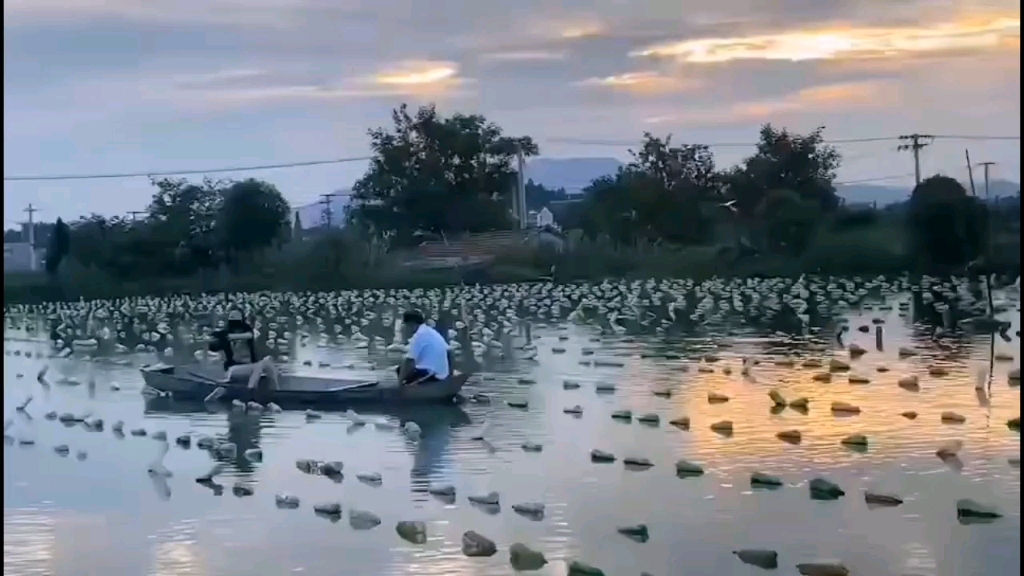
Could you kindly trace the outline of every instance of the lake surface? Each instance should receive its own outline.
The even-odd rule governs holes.
[[[485,392],[493,402],[399,412],[356,408],[361,413],[414,419],[424,432],[417,444],[395,431],[353,426],[340,412],[309,422],[300,412],[254,415],[142,397],[139,365],[156,361],[153,354],[125,354],[126,365],[53,357],[50,344],[13,330],[5,331],[4,400],[12,437],[35,440],[34,446],[6,445],[4,452],[4,573],[10,575],[416,575],[512,575],[507,548],[517,541],[544,552],[550,563],[536,574],[565,575],[564,559],[580,559],[613,575],[755,575],[765,571],[740,562],[731,550],[763,547],[779,551],[779,574],[796,574],[795,564],[820,559],[839,559],[856,575],[994,576],[1020,574],[1020,473],[1007,459],[1020,457],[1019,435],[1005,424],[1020,413],[1020,388],[1008,384],[1007,373],[1019,364],[1019,339],[994,337],[994,349],[1015,359],[994,363],[990,384],[978,392],[975,383],[990,362],[990,335],[935,339],[886,304],[846,313],[851,328],[842,342],[859,344],[869,352],[853,361],[825,325],[819,337],[798,338],[749,329],[674,336],[602,333],[596,326],[562,323],[533,325],[536,360],[485,357],[469,392]],[[180,434],[219,436],[238,444],[238,454],[218,480],[222,494],[195,482],[213,463],[209,451],[173,445]],[[295,348],[292,362],[367,363],[385,366],[398,357],[364,349],[310,346]],[[173,442],[164,462],[174,475],[165,481],[151,479],[146,471],[161,443],[148,437],[114,437],[109,426],[118,419],[129,429],[165,430]],[[826,384],[811,379],[822,368],[801,368],[801,359],[845,358],[870,384],[850,384],[842,373]],[[983,524],[958,524],[955,502],[966,497],[997,506],[1006,517]],[[79,413],[89,409],[108,424],[102,433],[43,419],[47,410]],[[341,483],[300,472],[294,462],[302,458],[344,461],[345,477]],[[646,456],[655,466],[642,472],[589,461],[595,447],[622,456]],[[468,529],[496,541],[499,552],[491,558],[465,558],[459,541]],[[843,486],[847,495],[835,501],[811,501],[806,482],[820,475]],[[401,520],[426,521],[429,541],[419,546],[401,540],[393,527]],[[906,501],[899,507],[870,509],[862,498],[865,488],[900,494]],[[789,398],[809,397],[809,412],[771,411],[770,388]],[[609,415],[620,408],[661,415],[660,426],[614,421]],[[350,508],[372,511],[384,521],[373,530],[355,530],[347,522]],[[950,438],[964,441],[960,466],[938,460],[934,450]],[[778,490],[752,490],[748,479],[755,470],[780,476],[787,484]],[[337,524],[313,514],[313,503],[341,501],[346,513]],[[466,496],[500,492],[502,505],[496,514],[469,504]],[[539,521],[514,513],[512,503],[544,501],[547,515]],[[430,483],[452,483],[459,491],[454,505],[425,493]],[[681,458],[701,464],[708,473],[696,478],[677,478],[673,464]],[[647,524],[651,538],[642,544],[617,534],[616,526]],[[866,453],[843,448],[839,440],[857,432],[869,437]],[[835,400],[861,406],[858,416],[837,418],[828,407]],[[277,509],[273,495],[284,491],[302,499],[298,510]],[[884,351],[876,350],[875,334],[855,329],[884,319]],[[920,376],[920,392],[904,391],[895,381],[911,372]],[[731,438],[710,431],[709,424],[728,419],[735,423]],[[799,446],[779,440],[775,434],[792,428],[803,432]],[[355,474],[376,471],[384,478],[379,488],[358,481]],[[961,425],[943,424],[939,414],[950,409],[967,417]],[[488,443],[470,439],[483,421],[491,423]],[[52,385],[47,393],[35,380],[44,364]],[[740,374],[743,357],[760,359],[748,377]],[[949,369],[947,376],[929,377],[927,367],[938,362]],[[250,463],[241,452],[262,447],[263,462]],[[692,420],[688,432],[667,423],[684,414]],[[31,392],[28,418],[12,408]],[[700,372],[701,356],[712,351],[721,358]],[[237,481],[253,487],[253,496],[232,495]],[[509,408],[502,399],[528,399],[527,410]],[[522,450],[524,440],[544,444],[540,454]],[[709,404],[709,391],[729,395],[729,402]],[[899,346],[915,347],[921,355],[900,359]],[[772,362],[784,353],[798,359],[795,367]],[[1003,317],[1020,329],[1015,303]],[[596,393],[597,382],[615,383],[614,393]],[[577,419],[562,410],[577,403],[585,412]],[[62,458],[52,448],[68,444],[71,454]],[[61,385],[61,377],[97,385]],[[366,371],[329,368],[348,377]],[[564,380],[578,381],[581,389],[565,390]],[[908,409],[920,413],[914,421],[899,415]],[[652,394],[670,387],[671,399]]]

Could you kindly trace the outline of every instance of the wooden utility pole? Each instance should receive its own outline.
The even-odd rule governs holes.
[[[897,147],[897,151],[905,151],[909,150],[913,153],[915,169],[915,185],[920,184],[921,180],[920,157],[920,150],[932,143],[934,139],[933,135],[919,134],[915,133],[910,135],[903,135],[899,136],[899,140],[904,143]]]
[[[24,211],[28,214],[28,241],[30,248],[29,265],[30,271],[35,272],[36,270],[36,255],[35,232],[34,212],[40,211],[30,203]]]
[[[988,161],[977,164],[983,168],[984,187],[985,199],[987,200],[989,199],[990,167],[996,164],[996,162],[991,161]]]
[[[523,229],[527,228],[527,215],[525,193],[525,158],[521,146],[517,146],[517,165],[518,173],[516,191],[516,209],[519,219],[519,228]]]
[[[321,200],[318,202],[324,206],[321,213],[322,218],[325,223],[327,228],[330,229],[332,225],[333,219],[332,199],[339,195],[336,193],[320,194]]]

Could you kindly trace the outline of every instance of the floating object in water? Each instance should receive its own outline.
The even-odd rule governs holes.
[[[543,446],[539,443],[529,442],[524,442],[521,446],[522,449],[527,452],[540,452],[543,450]]]
[[[314,511],[322,515],[331,516],[340,516],[342,512],[342,507],[340,503],[334,502],[328,503],[320,503],[313,506]]]
[[[897,381],[897,385],[902,388],[911,391],[917,391],[920,389],[918,376],[912,374],[902,377]]]
[[[16,407],[16,412],[25,412],[28,405],[33,401],[33,397],[30,393],[23,402]]]
[[[414,441],[418,440],[420,438],[422,431],[420,427],[415,422],[411,421],[406,421],[402,426],[402,430],[405,436]]]
[[[574,406],[565,408],[564,407],[563,412],[567,414],[578,415],[583,415],[583,408],[579,405]]]
[[[441,484],[439,485],[435,485],[428,487],[428,493],[435,496],[445,496],[454,497],[456,494],[456,490],[454,486],[449,484]]]
[[[130,431],[130,435],[138,437],[142,437],[147,435],[147,431],[143,428],[135,428]]]
[[[538,570],[547,564],[547,560],[541,552],[533,550],[521,543],[516,542],[509,547],[510,558],[510,562],[515,571],[531,571]]]
[[[307,421],[312,420],[318,420],[322,418],[322,414],[319,413],[308,408],[304,413],[305,417]]]
[[[797,570],[803,576],[849,576],[850,572],[843,564],[831,562],[815,562],[813,563],[802,563],[796,565]]]
[[[649,538],[649,534],[648,527],[644,524],[637,524],[639,525],[617,527],[616,530],[618,533],[640,542],[646,542]]]
[[[789,402],[789,407],[799,411],[806,411],[809,405],[809,399],[805,397],[801,397]]]
[[[258,448],[253,448],[245,450],[243,454],[245,458],[251,462],[262,462],[263,456],[262,450]]]
[[[742,549],[731,552],[735,555],[743,562],[767,570],[775,570],[778,566],[778,554],[776,551],[763,549]]]
[[[837,401],[832,403],[831,408],[832,412],[836,413],[853,414],[858,414],[862,411],[860,408],[854,405],[844,402]]]
[[[658,414],[654,413],[648,413],[639,416],[636,418],[637,422],[643,423],[649,425],[658,425],[660,422],[660,418]]]
[[[486,557],[493,556],[497,551],[495,543],[487,538],[473,531],[466,531],[462,537],[462,551],[465,556],[470,557]]]
[[[419,521],[399,521],[396,526],[396,531],[402,539],[414,544],[424,544],[427,539],[427,533],[426,523]]]
[[[54,447],[54,452],[63,457],[68,455],[70,452],[69,446],[65,444],[61,444]]]
[[[152,439],[160,441],[167,441],[167,435],[165,431],[159,430],[151,435]]]
[[[810,493],[812,498],[822,500],[834,500],[846,494],[837,484],[822,478],[815,478],[810,481],[809,486]]]
[[[287,509],[297,509],[300,505],[300,499],[296,496],[284,493],[275,494],[275,503],[278,508]]]
[[[190,448],[191,444],[191,436],[187,435],[183,435],[176,437],[175,441],[177,445],[183,448]]]
[[[720,434],[729,435],[733,434],[733,425],[732,421],[725,420],[723,421],[717,422],[710,425],[710,429]]]
[[[232,492],[235,496],[240,498],[243,497],[251,496],[254,494],[254,490],[251,485],[240,483],[236,483],[232,488]]]
[[[237,445],[231,442],[223,442],[216,445],[214,449],[215,452],[218,457],[229,459],[234,459],[237,454]]]
[[[937,377],[942,377],[948,375],[948,370],[941,366],[933,365],[928,368],[928,372],[930,376]]]
[[[869,504],[881,506],[898,506],[903,503],[903,499],[893,494],[879,493],[878,492],[866,491],[864,495],[866,504]]]
[[[609,383],[597,383],[595,386],[595,391],[600,392],[607,393],[616,391],[616,385]]]
[[[787,401],[777,389],[773,389],[768,392],[769,396],[772,401],[774,406],[782,408],[787,406]]]
[[[945,411],[940,415],[940,419],[942,423],[960,424],[966,422],[966,417],[958,413],[951,411]]]
[[[349,523],[352,528],[356,530],[369,530],[381,524],[381,519],[374,513],[367,511],[355,509],[350,509],[349,514]]]
[[[783,485],[783,481],[779,478],[762,472],[755,472],[751,474],[750,482],[752,486],[775,487],[780,487]]]
[[[917,351],[913,349],[905,347],[900,347],[898,350],[898,356],[901,358],[905,358],[914,356],[919,355]]]
[[[853,434],[843,438],[840,443],[844,445],[862,447],[868,447],[868,441],[867,437],[862,434]]]
[[[580,561],[572,560],[574,561],[568,562],[567,571],[567,576],[605,576],[605,573],[600,569]]]
[[[628,468],[645,469],[655,466],[648,458],[630,456],[623,459],[624,465]]]
[[[618,420],[631,421],[633,417],[631,410],[617,410],[611,413],[611,418]]]
[[[563,382],[563,389],[568,390],[574,390],[580,388],[580,383],[573,381],[567,380]]]
[[[680,477],[692,477],[704,475],[704,469],[698,464],[681,459],[675,463],[676,475]]]
[[[958,519],[970,518],[985,519],[993,519],[1000,518],[1004,515],[993,506],[981,503],[969,498],[963,498],[956,502],[957,515]]]
[[[468,500],[472,503],[492,506],[499,505],[499,494],[493,491],[483,495],[472,495],[468,496]]]
[[[593,449],[590,454],[592,462],[613,462],[617,459],[613,454],[596,449]]]
[[[729,397],[727,395],[715,392],[708,392],[708,403],[723,403],[729,401]]]
[[[829,383],[832,381],[832,374],[829,372],[821,372],[815,374],[811,379],[818,382]]]
[[[802,439],[802,435],[800,431],[794,429],[792,430],[788,430],[782,431],[776,434],[777,438],[786,442],[795,444],[799,444]]]
[[[226,465],[221,462],[215,462],[208,472],[196,478],[196,483],[207,483],[212,482],[214,478],[222,473],[226,469]]]
[[[524,400],[507,400],[506,403],[509,407],[521,409],[528,409],[528,401]]]
[[[373,485],[378,485],[382,483],[382,477],[380,473],[374,472],[367,472],[365,473],[360,473],[356,475],[357,479],[365,483]]]
[[[472,440],[485,440],[489,433],[492,427],[491,423],[489,421],[485,421],[475,433],[471,437]]]
[[[683,417],[676,418],[669,421],[669,424],[678,428],[682,430],[689,430],[690,426],[690,418],[686,416],[681,416]]]
[[[858,374],[852,373],[848,375],[848,383],[853,384],[866,384],[870,383],[870,379],[865,376]]]
[[[905,418],[912,420],[916,419],[918,415],[917,412],[913,411],[905,411],[900,414]]]
[[[522,503],[514,504],[512,506],[513,511],[522,515],[533,517],[543,516],[545,512],[545,504],[538,502],[526,502]]]
[[[842,372],[849,371],[851,367],[849,364],[843,361],[836,358],[830,359],[828,367],[830,372]]]

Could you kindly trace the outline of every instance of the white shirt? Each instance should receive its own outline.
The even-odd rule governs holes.
[[[448,344],[438,332],[426,324],[421,324],[411,338],[406,357],[414,361],[415,368],[428,371],[439,379],[444,380],[449,376],[448,349]]]

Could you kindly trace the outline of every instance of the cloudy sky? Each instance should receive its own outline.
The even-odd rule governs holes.
[[[388,124],[390,109],[398,104],[436,102],[443,111],[481,112],[512,134],[536,137],[544,157],[624,156],[645,130],[681,141],[713,143],[720,164],[731,164],[749,152],[760,123],[770,121],[799,131],[825,124],[828,138],[845,140],[906,134],[1018,136],[1020,123],[1020,6],[1017,0],[573,0],[558,2],[532,0],[4,0],[4,175],[15,176],[194,170],[366,156],[366,128]],[[20,219],[17,212],[33,201],[45,219],[94,212],[111,215],[144,208],[152,192],[145,178],[109,180],[6,181],[4,185],[5,225]],[[996,161],[993,175],[1019,180],[1020,140],[940,140],[924,151],[923,170],[965,177],[964,150],[968,146],[975,161]],[[355,163],[242,173],[272,180],[296,206],[354,182],[366,165]],[[905,184],[913,161],[891,141],[841,144],[847,160],[839,179]]]

